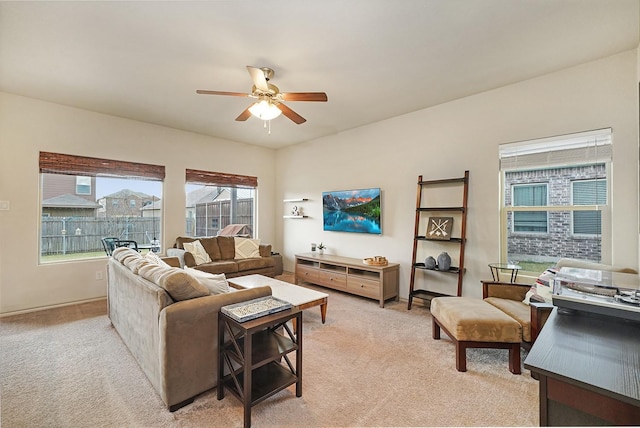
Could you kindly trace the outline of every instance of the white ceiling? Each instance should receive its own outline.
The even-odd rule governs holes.
[[[639,42],[640,0],[329,0],[315,1],[283,0],[224,0],[203,2],[0,2],[0,90],[66,105],[246,143],[275,148],[307,141],[481,92],[638,47]],[[249,92],[252,83],[245,66],[272,67],[276,73],[272,81],[284,92],[325,91],[329,102],[287,102],[289,106],[309,121],[298,126],[283,116],[271,122],[271,136],[257,118],[238,123],[234,120],[251,102],[250,98],[196,95],[196,89]]]

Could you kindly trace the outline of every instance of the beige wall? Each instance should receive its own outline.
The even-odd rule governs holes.
[[[281,219],[286,204],[280,204],[277,236],[283,239],[278,244],[285,257],[285,269],[292,270],[295,253],[309,251],[309,243],[324,241],[330,253],[357,258],[380,255],[400,264],[400,294],[404,299],[408,295],[413,236],[417,177],[422,174],[425,179],[461,177],[465,169],[470,170],[469,212],[463,295],[481,296],[480,279],[491,278],[487,263],[499,261],[499,201],[498,144],[608,127],[613,127],[614,138],[612,183],[613,231],[612,263],[638,268],[638,116],[637,53],[636,49],[611,57],[373,124],[329,137],[279,150],[277,154],[277,186],[280,199],[307,197],[311,201],[301,204],[310,218],[301,220]],[[323,191],[365,187],[382,187],[383,236],[331,232],[323,232],[321,195]],[[432,274],[434,286],[452,290],[453,276]],[[421,255],[438,255],[433,251]]]
[[[184,232],[185,180],[185,168],[209,170],[257,176],[259,180],[258,195],[259,202],[257,232],[263,242],[273,243],[275,239],[275,227],[272,221],[275,205],[275,152],[270,149],[212,138],[196,134],[67,107],[0,92],[0,142],[2,154],[0,161],[0,200],[10,201],[10,211],[0,211],[0,313],[10,312],[102,297],[106,296],[106,279],[96,280],[96,271],[105,272],[106,259],[91,261],[38,265],[39,186],[38,169],[38,151],[48,151],[166,165],[166,178],[164,184],[164,248],[173,245],[173,239]]]
[[[499,259],[498,144],[612,126],[614,135],[612,186],[613,226],[613,263],[636,268],[638,264],[638,49],[506,87],[276,151],[61,106],[0,92],[0,199],[9,201],[12,209],[0,212],[0,314],[102,297],[106,294],[106,280],[95,280],[97,271],[104,272],[105,260],[38,266],[38,152],[42,150],[166,165],[164,208],[166,247],[184,228],[184,168],[204,169],[259,176],[258,231],[260,238],[284,254],[286,270],[293,270],[294,253],[309,251],[309,242],[325,242],[330,253],[359,258],[381,254],[400,264],[401,297],[408,295],[417,176],[421,174],[427,179],[460,176],[466,168],[470,170],[468,240],[463,295],[480,296],[479,280],[489,277],[488,263]],[[383,234],[379,236],[322,231],[321,191],[381,186],[383,209]],[[310,218],[302,220],[283,219],[287,206],[281,199],[305,197],[311,200],[301,204]],[[434,284],[447,288],[453,279],[440,275]]]

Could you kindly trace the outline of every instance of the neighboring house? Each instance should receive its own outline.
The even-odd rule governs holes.
[[[150,217],[159,218],[161,217],[162,203],[162,199],[152,196],[152,200],[147,203],[140,209],[140,213],[141,217],[150,218]]]
[[[152,203],[158,198],[141,192],[132,191],[128,189],[124,189],[99,199],[98,202],[102,207],[98,210],[98,217],[142,217],[141,209],[145,206]]]
[[[187,195],[186,232],[188,236],[216,236],[218,232],[228,225],[234,223],[248,224],[253,228],[253,189],[208,187],[204,187],[191,192]],[[236,211],[232,212],[232,206],[237,206]]]
[[[201,186],[203,187],[188,192],[186,196],[185,227],[185,232],[186,236],[198,236],[196,233],[196,205],[199,203],[204,203],[208,201],[213,201],[221,191],[217,186]]]
[[[96,198],[95,196],[96,182],[95,177],[78,176],[44,173],[42,176],[42,213],[43,217],[69,217],[73,216],[84,217],[93,217],[100,206],[95,202]]]
[[[95,217],[100,205],[95,202],[89,201],[75,195],[66,194],[50,198],[42,201],[42,217]]]
[[[537,261],[543,262],[565,257],[596,261],[601,261],[601,234],[602,220],[600,211],[568,211],[529,211],[509,213],[507,220],[508,234],[507,243],[509,256],[514,259]],[[515,171],[505,173],[505,205],[522,206],[558,206],[597,205],[606,206],[607,202],[606,164],[594,164],[586,166],[560,167],[544,169]]]

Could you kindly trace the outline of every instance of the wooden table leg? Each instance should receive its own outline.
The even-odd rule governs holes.
[[[326,320],[327,306],[328,303],[325,301],[326,302],[320,305],[321,317],[322,323],[324,324]]]

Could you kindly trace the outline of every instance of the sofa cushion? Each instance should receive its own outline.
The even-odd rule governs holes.
[[[221,252],[221,260],[233,260],[235,257],[235,242],[234,237],[219,236],[216,238]]]
[[[184,243],[189,243],[199,239],[198,238],[190,237],[185,237],[181,236],[176,238],[175,247],[179,249],[184,249]]]
[[[225,274],[213,274],[196,269],[192,268],[186,267],[185,272],[195,277],[198,282],[208,288],[211,294],[221,294],[230,292],[229,284],[226,278]]]
[[[126,257],[123,264],[134,274],[138,274],[140,268],[145,265],[151,262],[143,257],[133,257],[129,256],[127,257]]]
[[[138,271],[138,275],[147,280],[157,285],[160,285],[160,280],[162,276],[170,273],[172,268],[154,264],[149,262],[147,265],[140,267]]]
[[[202,245],[212,261],[221,260],[222,258],[221,252],[218,243],[217,237],[209,237],[205,238],[201,238],[199,239]]]
[[[260,246],[260,240],[256,239],[245,238],[239,237],[234,237],[235,252],[234,259],[237,260],[258,257],[260,257],[259,244]]]
[[[206,296],[211,294],[208,288],[200,283],[196,278],[190,275],[182,269],[178,268],[170,268],[170,273],[160,276],[159,286],[165,289],[175,301],[182,301]]]
[[[467,297],[438,297],[431,300],[430,310],[433,317],[438,320],[441,325],[459,341],[477,341],[484,342],[517,343],[522,342],[522,327],[516,320],[487,302],[479,299]]]
[[[227,274],[236,273],[239,271],[239,266],[237,262],[232,260],[223,260],[202,264],[197,266],[196,269],[214,274],[218,274],[223,273]]]
[[[111,256],[121,263],[123,263],[124,258],[128,256],[135,255],[139,257],[141,256],[138,252],[131,248],[125,247],[119,247],[115,249],[114,249]]]
[[[275,265],[275,260],[270,258],[256,257],[254,258],[250,258],[246,259],[236,260],[238,267],[238,271],[240,272],[271,267]]]
[[[531,311],[529,306],[520,301],[493,297],[487,297],[484,301],[499,309],[517,321],[522,327],[522,339],[526,342],[531,342]]]
[[[197,240],[190,243],[184,243],[185,250],[193,255],[196,265],[201,265],[199,264],[207,263],[212,261],[209,255],[204,248],[202,244],[199,240]]]

